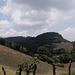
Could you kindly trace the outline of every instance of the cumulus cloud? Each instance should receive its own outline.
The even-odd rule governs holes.
[[[4,31],[5,30],[10,27],[10,25],[9,21],[5,20],[1,20],[0,23],[0,32]]]
[[[4,33],[0,33],[0,36],[6,37],[15,36],[26,36],[28,34],[27,31],[24,31],[18,32],[12,28],[10,29]]]
[[[73,0],[61,0],[63,1],[59,0],[39,0],[41,1],[37,0],[12,0],[13,3],[17,3],[22,5],[26,5],[34,9],[46,9],[47,10],[51,8],[56,8],[60,9],[65,10],[71,9],[75,7],[75,3],[74,5],[75,1]]]
[[[75,27],[73,28],[69,27],[60,32],[63,36],[65,38],[71,41],[75,41],[75,34],[74,36],[75,32]]]
[[[11,29],[14,33],[11,35],[10,36],[18,34],[21,34],[22,36],[22,32],[27,31],[28,34],[34,35],[48,31],[50,31],[49,28],[50,27],[56,24],[58,24],[71,18],[72,18],[73,14],[74,11],[75,13],[75,3],[74,5],[75,1],[73,0],[65,0],[67,1],[63,0],[62,1],[60,0],[4,0],[6,3],[6,5],[1,7],[0,9],[0,13],[3,13],[5,15],[10,15],[11,19],[10,17],[11,21],[10,22],[11,27],[9,28],[11,28],[5,35],[7,36],[10,31],[11,33]],[[13,26],[13,31],[12,29]],[[21,33],[16,33],[19,32]],[[8,23],[7,25],[9,25]],[[19,31],[20,30],[22,31]],[[14,34],[15,33],[17,34]]]

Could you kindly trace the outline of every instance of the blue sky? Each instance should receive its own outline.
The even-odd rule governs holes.
[[[75,32],[75,0],[65,0],[67,1],[63,0],[0,0],[0,36],[3,37],[20,36],[36,36],[43,33],[48,32],[57,32],[61,34],[64,38],[71,41],[75,41],[75,34],[74,36]]]

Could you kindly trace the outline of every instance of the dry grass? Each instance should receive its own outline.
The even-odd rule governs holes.
[[[12,69],[9,67],[4,65],[0,65],[0,75],[4,75],[3,74],[1,67],[4,66],[6,71],[6,74],[9,75],[15,75],[16,71],[16,69]],[[61,68],[57,67],[56,70],[56,75],[68,75],[68,68],[67,67],[63,68]],[[50,72],[48,73],[44,73],[46,72],[40,73],[36,73],[36,75],[53,75],[52,70],[52,66],[50,70],[49,68]],[[75,75],[75,68],[72,68],[71,71],[71,75]],[[26,73],[24,72],[22,72],[22,75],[26,75]],[[32,73],[29,75],[34,75]],[[45,67],[45,69],[46,69],[46,68]]]
[[[15,75],[16,71],[16,70],[17,66],[16,68],[17,64],[18,64],[31,58],[32,57],[27,55],[14,50],[1,45],[0,46],[0,75],[4,75],[3,74],[1,67],[4,66],[6,71],[7,75]],[[48,64],[45,62],[40,61],[37,66],[37,68],[36,75],[53,75],[52,72],[52,66],[49,64]],[[64,68],[57,67],[56,70],[56,75],[67,75],[68,73],[68,63],[67,65],[66,63]],[[73,63],[72,64],[72,72],[73,74],[71,75],[74,75],[75,73],[75,62]],[[24,71],[22,74],[23,75],[25,75]],[[33,73],[29,74],[32,75],[32,74]]]
[[[54,50],[64,48],[65,50],[69,50],[69,51],[73,49],[73,47],[72,43],[68,42],[62,42],[60,43],[55,43],[53,44],[57,47],[55,48],[54,49]]]
[[[3,65],[8,66],[12,69],[16,68],[16,67],[19,63],[24,62],[32,57],[27,55],[14,50],[1,45],[0,46],[0,65]],[[40,73],[44,74],[45,73],[50,73],[50,71],[51,65],[48,64],[44,62],[40,61],[40,63],[38,65],[37,73],[40,74]]]
[[[14,50],[1,45],[0,46],[0,63],[1,65],[5,65],[15,67],[17,67],[15,66],[23,61],[25,61],[31,58],[31,57],[27,55]]]

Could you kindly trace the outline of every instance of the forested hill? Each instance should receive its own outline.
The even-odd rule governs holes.
[[[60,34],[53,32],[46,32],[48,33],[44,33],[39,35],[35,37],[9,37],[4,39],[8,42],[13,42],[17,44],[19,44],[25,47],[29,50],[29,49],[34,50],[35,50],[40,46],[44,46],[46,44],[52,45],[50,44],[55,43],[59,43],[67,40],[64,40],[62,36]]]
[[[73,44],[69,41],[65,40],[59,33],[53,32],[46,32],[48,33],[44,33],[39,35],[35,37],[14,37],[10,38],[12,37],[6,38],[5,37],[5,41],[7,41],[5,44],[5,46],[12,48],[21,52],[25,53],[29,55],[38,57],[39,59],[43,61],[48,61],[46,62],[51,63],[56,60],[57,63],[57,59],[59,59],[60,62],[62,62],[66,63],[70,60],[72,59],[74,62],[74,57],[73,59],[74,55]],[[60,57],[58,58],[57,58],[55,57],[54,59],[55,54],[56,55]],[[64,60],[67,58],[67,61]],[[15,43],[17,44],[14,44]]]
[[[25,38],[26,37],[18,36],[16,37],[9,37],[4,39],[8,42],[13,42],[14,43],[23,41]]]
[[[25,39],[25,41],[28,40],[26,41],[30,40],[39,41],[37,40],[41,41],[45,41],[47,44],[49,40],[49,43],[58,42],[60,42],[65,41],[61,35],[55,32],[46,32],[48,33],[44,33],[39,35],[35,37],[27,36],[29,37],[16,36],[18,37],[9,37],[5,38],[6,41],[11,42],[15,42],[15,43],[24,41]]]
[[[39,35],[35,37],[12,37],[6,38],[4,39],[8,42],[13,42],[20,45],[24,47],[29,51],[33,53],[37,53],[37,50],[42,46],[50,46],[48,47],[52,50],[54,47],[53,43],[59,43],[64,42],[68,42],[68,41],[64,39],[61,35],[55,32],[46,32],[48,33],[44,33]]]

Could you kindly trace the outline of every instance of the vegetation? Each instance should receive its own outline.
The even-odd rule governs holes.
[[[5,45],[5,40],[2,38],[0,38],[0,43],[1,45]]]
[[[55,46],[53,43],[56,43],[67,42],[67,40],[63,39],[63,37],[59,34],[55,32],[46,32],[48,33],[44,33],[35,37],[24,37],[26,38],[22,37],[10,37],[5,39],[5,40],[1,38],[0,40],[0,44],[4,45],[11,48],[21,52],[32,56],[35,57],[35,56],[39,59],[43,61],[45,61],[52,64],[53,62],[58,63],[58,62],[61,63],[68,63],[70,60],[75,61],[75,42],[73,42],[73,46],[74,46],[73,50],[70,51],[72,52],[67,51],[66,52],[64,48],[54,50]]]
[[[34,58],[29,59],[31,60],[27,60],[27,61],[22,63],[18,65],[19,69],[18,71],[20,71],[18,72],[16,72],[16,75],[19,75],[20,72],[21,71],[24,70],[22,71],[26,71],[26,75],[29,75],[31,71],[32,73],[33,71],[33,75],[35,75],[35,72],[37,68],[37,63],[39,62],[37,58],[36,57]]]
[[[44,33],[40,35],[39,35],[36,37],[26,37],[25,39],[23,38],[22,40],[22,38],[18,40],[13,37],[14,38],[10,38],[12,37],[4,39],[8,42],[13,42],[22,46],[26,48],[29,52],[36,53],[37,53],[38,48],[41,46],[45,46],[46,44],[50,45],[50,49],[53,49],[53,44],[51,43],[59,43],[63,41],[65,41],[61,35],[57,33],[53,32],[47,32],[49,33]],[[13,41],[14,39],[15,41],[16,42]],[[17,38],[17,37],[16,36],[16,38]]]
[[[40,68],[42,67],[42,68],[46,68],[44,70],[42,70],[44,72],[41,74],[39,73],[39,71],[36,73],[36,75],[44,75],[45,74],[45,75],[51,75],[51,73],[52,73],[52,75],[54,74],[52,73],[52,66],[49,67],[50,64],[47,66],[47,64],[44,64],[44,62],[41,63],[41,65],[39,60],[39,64],[37,65],[37,69],[40,69],[41,70]],[[56,72],[56,75],[62,75],[63,74],[63,75],[66,74],[67,75],[68,74],[68,71],[67,71],[68,70],[68,67],[69,65],[67,67],[64,67],[61,69],[62,68],[56,67],[56,71],[55,71]],[[7,75],[10,75],[11,74],[11,75],[15,75],[16,70],[14,72],[10,72],[10,69],[7,71],[8,68],[4,67],[5,70]],[[14,53],[12,52],[13,54],[16,54],[14,55],[15,56],[14,58],[10,58],[10,59],[14,59],[15,57],[19,56],[19,54],[16,53],[17,51],[14,51]],[[74,66],[74,64],[72,65],[73,68],[70,70],[73,71],[73,72],[71,72],[74,75],[75,72],[74,72],[75,71],[75,68],[73,66]],[[10,63],[8,60],[9,60],[9,56],[8,56],[8,60],[6,59],[7,61],[3,62],[4,63],[8,61],[8,64]],[[1,68],[0,71],[2,71],[2,72],[0,72],[1,73],[0,75],[4,75],[2,74],[3,72]],[[11,54],[7,52],[8,54],[6,54],[6,52],[4,53],[3,51],[2,53],[4,53],[5,54],[8,55],[8,54]],[[11,49],[11,51],[9,50],[9,48],[7,50],[10,51],[10,52],[14,50]],[[14,63],[12,62],[11,65],[15,64],[15,60]],[[33,73],[30,73],[30,75],[33,75]],[[16,60],[19,60],[19,58],[17,58]],[[23,73],[22,75],[25,75],[25,73]],[[56,57],[53,57],[54,60]],[[40,64],[40,68],[39,68],[39,64]],[[50,70],[50,72],[46,70]],[[58,65],[58,64],[55,64],[55,65]],[[43,64],[43,66],[41,66]],[[0,68],[2,67],[0,66]],[[37,74],[38,72],[39,74]],[[46,74],[47,72],[48,74]],[[1,46],[0,46],[1,49]],[[30,60],[27,60],[30,61]],[[1,61],[0,61],[1,64]],[[64,69],[62,70],[62,69]],[[43,73],[45,73],[43,74]],[[3,50],[3,49],[2,49]],[[6,50],[6,49],[5,50]],[[20,52],[19,52],[20,53]],[[12,55],[11,55],[12,56]],[[6,56],[5,56],[6,57]],[[21,56],[22,57],[22,56]],[[28,58],[28,57],[27,58]],[[26,59],[26,58],[25,59]],[[2,59],[3,60],[3,59]],[[13,61],[13,60],[12,61]],[[26,62],[27,62],[27,61]],[[24,63],[25,63],[25,62]],[[25,70],[24,70],[25,71]],[[45,72],[46,71],[46,72]]]

